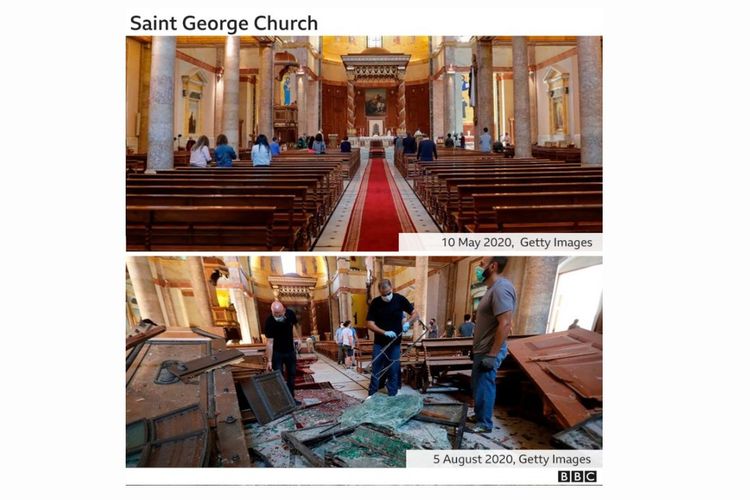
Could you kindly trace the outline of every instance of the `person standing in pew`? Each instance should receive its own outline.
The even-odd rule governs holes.
[[[489,153],[491,150],[492,139],[487,127],[484,126],[483,133],[480,137],[480,151],[482,152]]]
[[[271,153],[272,156],[277,156],[279,155],[281,151],[279,142],[279,138],[275,137],[273,137],[270,145]]]
[[[437,149],[435,142],[428,137],[420,141],[418,148],[417,157],[419,161],[432,161],[438,158]]]
[[[459,336],[464,338],[469,337],[473,337],[475,325],[471,320],[471,315],[465,313],[464,318],[464,322],[459,328]]]
[[[474,400],[474,417],[468,420],[475,425],[466,428],[470,432],[483,433],[493,431],[493,412],[496,396],[496,373],[507,354],[507,339],[512,331],[512,316],[516,306],[516,292],[512,283],[501,274],[507,263],[507,257],[494,257],[484,256],[475,271],[477,281],[486,285],[487,289],[477,307],[472,354],[473,363],[472,370],[472,388]]]
[[[311,151],[313,150],[313,145],[315,141],[315,137],[311,135],[307,139],[307,149]]]
[[[312,148],[315,154],[326,154],[326,147],[321,133],[317,133],[315,137]]]
[[[449,133],[444,143],[444,146],[447,148],[454,148],[454,141],[451,134]]]
[[[256,142],[251,151],[251,157],[253,166],[270,166],[272,159],[272,149],[269,145],[267,138],[263,133],[257,136]]]
[[[464,132],[460,133],[459,142],[459,146],[461,149],[465,149],[466,145],[466,139],[463,133]]]
[[[413,154],[417,152],[417,146],[415,138],[411,134],[410,132],[407,132],[405,137],[402,142],[403,150],[403,154]]]
[[[348,136],[344,136],[344,137],[340,145],[340,151],[343,153],[350,153],[351,151],[351,144],[348,139]]]
[[[278,299],[271,304],[271,315],[266,319],[264,332],[267,339],[266,356],[268,360],[267,369],[271,371],[281,370],[286,372],[286,382],[293,398],[296,372],[296,351],[294,345],[294,338],[293,329],[298,323],[295,313],[291,310],[286,308]],[[294,400],[297,405],[301,404],[298,400]]]
[[[207,167],[209,162],[211,161],[211,157],[209,149],[209,139],[204,135],[199,137],[198,141],[193,144],[190,150],[190,158],[189,163],[191,167]]]
[[[217,146],[214,151],[217,167],[232,167],[232,160],[236,159],[237,155],[232,147],[228,145],[228,140],[225,134],[220,134],[217,138]]]
[[[190,136],[187,142],[185,147],[186,151],[192,151],[192,146],[197,142]]]

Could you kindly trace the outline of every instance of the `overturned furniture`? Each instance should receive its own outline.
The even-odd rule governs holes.
[[[126,373],[126,419],[128,436],[126,463],[131,466],[181,467],[206,465],[211,466],[250,466],[250,460],[242,426],[234,382],[228,364],[241,358],[226,353],[226,343],[220,328],[203,329],[193,328],[168,328],[161,333],[127,350]]]
[[[448,376],[457,374],[464,370],[470,370],[473,363],[470,357],[473,342],[473,338],[442,338],[438,339],[422,339],[422,345],[423,355],[421,369],[417,375],[417,387],[423,393],[433,388],[440,386]]]
[[[523,371],[537,387],[542,399],[544,415],[559,428],[566,428],[574,426],[601,412],[603,403],[602,384],[602,354],[603,342],[601,334],[583,329],[578,328],[560,332],[540,335],[508,341],[509,353],[517,360]]]

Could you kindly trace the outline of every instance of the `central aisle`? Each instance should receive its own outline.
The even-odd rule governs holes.
[[[317,251],[398,251],[398,232],[440,232],[426,211],[409,184],[391,164],[392,151],[386,148],[386,159],[377,158],[367,159],[363,157],[364,168],[360,168],[347,187],[339,203],[313,249]]]
[[[342,248],[346,251],[398,251],[398,233],[403,232],[415,232],[416,229],[403,202],[394,180],[383,159],[375,158],[370,160],[368,170],[361,185],[354,205]]]

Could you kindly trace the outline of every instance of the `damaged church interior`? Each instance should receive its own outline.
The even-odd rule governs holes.
[[[475,256],[286,256],[126,256],[126,464],[130,467],[405,467],[407,449],[602,449],[603,379],[602,257],[509,257],[494,267],[495,258]],[[495,366],[490,428],[473,425],[478,413],[472,379],[477,367],[475,337],[481,334],[483,300],[490,294],[481,270],[493,269],[514,289],[514,308],[508,312],[511,325],[499,367]],[[378,306],[403,303],[403,331],[383,333],[376,320]],[[284,339],[276,332],[289,322],[289,355],[277,366],[277,356],[284,356]]]

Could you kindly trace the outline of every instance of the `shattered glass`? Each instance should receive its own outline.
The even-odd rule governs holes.
[[[422,398],[418,395],[405,394],[394,396],[387,396],[376,393],[360,405],[346,409],[340,417],[340,422],[343,427],[355,426],[364,423],[372,423],[395,430],[420,412],[424,406]]]

